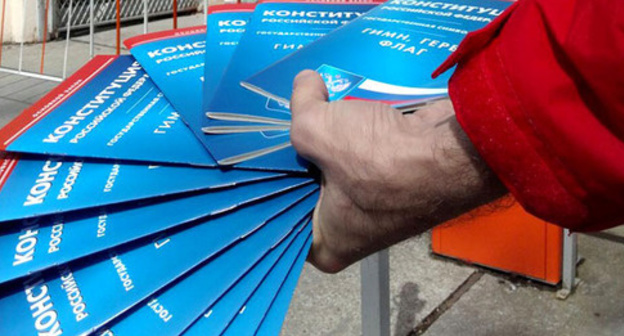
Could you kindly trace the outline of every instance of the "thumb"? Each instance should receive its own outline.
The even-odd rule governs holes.
[[[300,155],[318,165],[320,157],[322,154],[321,145],[324,117],[327,110],[328,102],[327,103],[328,95],[323,79],[317,73],[311,70],[304,70],[295,77],[293,85],[293,91],[290,103],[292,117],[291,130],[291,141],[294,147]]]
[[[293,84],[293,91],[290,103],[291,110],[295,110],[297,112],[304,112],[320,104],[327,102],[328,98],[328,93],[324,82],[319,74],[311,70],[304,70],[295,77]]]

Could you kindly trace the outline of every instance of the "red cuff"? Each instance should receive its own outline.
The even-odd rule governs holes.
[[[559,181],[558,174],[552,170],[535,148],[534,141],[530,135],[525,134],[517,124],[512,115],[521,108],[517,102],[514,91],[502,75],[502,66],[496,54],[495,46],[490,45],[457,69],[449,84],[449,93],[453,103],[458,121],[486,162],[513,195],[527,211],[547,221],[569,227],[578,229],[583,219],[587,217],[587,211],[582,202]]]
[[[614,46],[624,47],[624,34],[617,30],[618,22],[607,25],[600,23],[608,16],[622,24],[623,18],[608,14],[617,9],[619,0],[521,0],[501,18],[482,30],[466,37],[454,55],[441,67],[440,72],[457,63],[457,68],[449,83],[449,91],[459,122],[486,162],[525,209],[544,220],[578,231],[592,231],[624,224],[624,95],[615,88],[621,87],[624,69],[620,54],[612,52]]]

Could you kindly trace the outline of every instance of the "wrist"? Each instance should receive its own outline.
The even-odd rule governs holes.
[[[461,127],[453,113],[438,121],[426,139],[431,149],[430,154],[433,167],[428,173],[427,182],[431,184],[437,199],[435,207],[431,213],[431,222],[434,226],[442,223],[487,203],[494,201],[507,193],[506,189],[478,153]]]

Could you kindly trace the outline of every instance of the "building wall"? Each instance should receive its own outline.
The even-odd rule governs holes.
[[[0,0],[0,19],[4,14],[4,19],[3,42],[11,42],[18,43],[23,41],[30,42],[41,41],[43,32],[38,29],[43,26],[43,17],[40,15],[43,13],[44,1],[40,0]],[[5,12],[3,14],[3,2]],[[51,19],[50,22],[49,26],[51,26]]]

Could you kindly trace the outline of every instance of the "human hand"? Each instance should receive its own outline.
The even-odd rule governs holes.
[[[292,117],[291,142],[300,155],[314,163],[322,172],[321,195],[314,214],[313,226],[314,238],[308,261],[324,272],[337,272],[368,255],[425,231],[434,226],[499,197],[506,192],[500,183],[478,156],[456,121],[451,103],[447,100],[434,103],[413,114],[405,115],[385,104],[374,102],[352,101],[327,102],[327,91],[323,81],[317,73],[308,70],[299,74],[295,80],[291,104]]]

